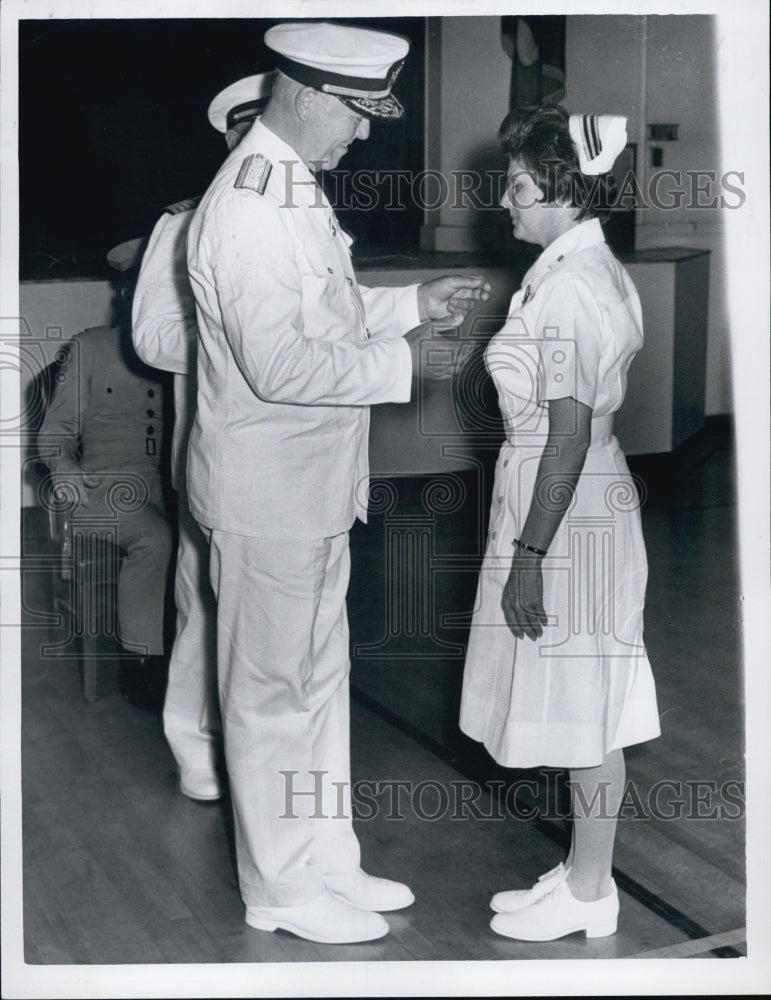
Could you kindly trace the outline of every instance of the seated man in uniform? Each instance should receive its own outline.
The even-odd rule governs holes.
[[[118,543],[123,552],[117,587],[117,638],[127,653],[121,680],[128,698],[146,707],[155,707],[164,683],[164,614],[168,572],[172,550],[172,532],[165,513],[161,468],[163,444],[163,385],[158,372],[143,365],[134,352],[126,316],[143,242],[134,239],[111,250],[107,261],[121,273],[117,302],[118,324],[87,329],[72,338],[38,435],[38,453],[52,475],[54,487],[62,497],[68,494],[75,503],[74,518],[116,521]]]

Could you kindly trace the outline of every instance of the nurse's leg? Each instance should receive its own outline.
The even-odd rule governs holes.
[[[619,748],[610,752],[599,766],[588,768],[571,768],[570,775],[573,815],[571,852],[567,862],[571,867],[567,882],[574,896],[579,900],[590,901],[603,898],[611,893],[611,869],[618,814],[623,798],[625,781],[625,763],[623,750]]]

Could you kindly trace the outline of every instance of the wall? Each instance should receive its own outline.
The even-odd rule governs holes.
[[[427,54],[427,105],[426,168],[440,171],[450,184],[449,197],[436,209],[427,212],[424,233],[424,249],[444,251],[483,249],[490,245],[491,230],[500,233],[502,213],[498,207],[498,192],[485,182],[479,188],[478,201],[489,207],[480,211],[469,197],[457,196],[459,171],[473,172],[484,178],[491,172],[505,172],[505,164],[497,148],[497,128],[507,112],[511,63],[501,46],[500,17],[445,17],[429,19]]]
[[[657,146],[663,151],[663,169],[681,172],[683,191],[691,191],[685,171],[712,170],[720,177],[725,169],[742,167],[722,162],[716,86],[716,44],[713,18],[706,16],[615,16],[589,15],[568,17],[566,52],[566,94],[563,102],[570,112],[593,110],[627,114],[629,141],[637,144],[637,174],[644,196],[655,170],[650,163],[650,147]],[[725,209],[698,207],[686,198],[677,209],[658,208],[654,203],[637,213],[636,248],[685,246],[711,250],[705,411],[706,415],[733,412],[730,388],[730,344],[725,267]],[[678,123],[678,139],[674,142],[647,142],[645,123]],[[713,199],[700,196],[696,200],[705,204]],[[668,190],[661,184],[662,195]]]
[[[658,144],[664,149],[664,168],[678,170],[714,170],[722,174],[716,94],[716,55],[713,20],[708,16],[570,15],[567,20],[565,105],[571,112],[592,110],[623,113],[629,117],[629,141],[637,143],[638,165],[645,186],[650,174],[645,126],[649,122],[677,123],[680,127],[678,141]],[[438,18],[428,37],[427,167],[448,174],[458,170],[500,170],[502,165],[494,147],[497,129],[507,109],[510,63],[501,46],[499,17]],[[683,207],[675,211],[655,209],[638,212],[636,247],[687,246],[711,250],[705,414],[733,412],[730,388],[730,345],[725,274],[724,211]],[[470,205],[455,207],[450,199],[442,208],[428,213],[421,237],[426,250],[476,250],[500,236],[502,211],[481,214]]]

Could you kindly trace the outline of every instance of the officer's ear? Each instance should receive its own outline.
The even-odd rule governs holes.
[[[309,87],[303,87],[295,94],[295,108],[298,118],[302,121],[307,121],[315,117],[316,103],[319,93],[315,88]]]

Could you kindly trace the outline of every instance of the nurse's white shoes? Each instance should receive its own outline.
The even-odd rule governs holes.
[[[321,895],[304,904],[285,907],[247,907],[245,920],[250,927],[265,931],[286,930],[304,939],[320,943],[337,944],[354,943],[374,940],[385,936],[389,929],[387,922],[379,913],[362,910],[325,891]]]
[[[411,905],[414,901],[414,896],[409,887],[402,883],[370,875],[360,869],[354,872],[341,875],[324,875],[325,886],[336,897],[364,910],[381,912],[399,910]]]
[[[613,879],[611,894],[596,901],[580,901],[573,896],[566,881],[562,880],[552,884],[551,890],[534,903],[514,912],[499,913],[492,919],[490,927],[497,933],[515,939],[529,941],[545,941],[554,940],[577,931],[584,931],[587,938],[608,936],[616,933],[619,908],[617,888]]]
[[[499,913],[514,912],[528,906],[544,896],[553,888],[556,883],[565,880],[569,870],[561,863],[556,867],[542,875],[534,885],[528,889],[502,891],[495,894],[490,901],[490,908]]]

